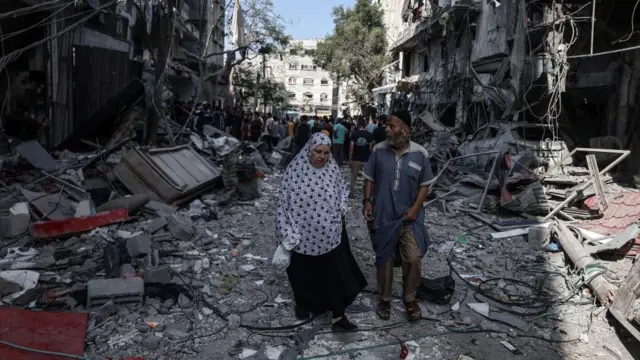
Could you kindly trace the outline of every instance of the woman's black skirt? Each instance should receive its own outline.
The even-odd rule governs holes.
[[[341,244],[333,250],[325,254],[318,256],[304,255],[292,252],[291,257],[291,262],[287,270],[288,277],[294,294],[295,304],[315,314],[321,314],[331,310],[335,316],[342,316],[346,308],[354,301],[357,295],[368,285],[351,251],[346,231],[343,227]]]

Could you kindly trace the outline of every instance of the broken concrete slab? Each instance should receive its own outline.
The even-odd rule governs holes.
[[[150,200],[144,207],[148,210],[153,211],[160,215],[170,215],[176,212],[177,211],[177,207],[169,205],[159,201],[154,200]]]
[[[87,285],[87,308],[101,305],[111,301],[115,303],[131,303],[142,302],[144,294],[144,283],[143,279],[136,277],[125,279],[98,279],[89,281]]]
[[[151,234],[153,234],[162,228],[166,226],[168,222],[166,218],[164,217],[161,217],[154,219],[151,224],[147,227],[147,231]]]
[[[126,244],[129,255],[133,258],[149,255],[152,251],[151,246],[151,235],[139,235],[128,239]]]
[[[176,340],[184,340],[188,339],[190,335],[190,331],[188,330],[187,326],[179,323],[174,323],[172,324],[168,324],[166,328],[164,333],[169,337]]]
[[[150,199],[148,195],[140,194],[132,195],[127,197],[123,197],[112,200],[98,207],[97,212],[103,212],[123,208],[127,209],[129,214],[133,213],[143,207],[148,203]]]
[[[30,215],[19,214],[21,215],[13,215],[0,217],[0,239],[7,238],[14,238],[28,233],[30,222]]]
[[[155,268],[147,268],[140,272],[146,284],[147,283],[152,283],[167,284],[171,283],[172,276],[171,273],[171,269],[169,265],[166,265]]]
[[[60,167],[61,163],[53,159],[37,140],[31,140],[29,141],[23,142],[16,146],[16,151],[32,165],[36,168],[47,171],[50,170],[54,170]]]
[[[188,218],[182,215],[178,214],[174,214],[167,217],[168,224],[167,225],[170,231],[175,238],[181,241],[191,241],[195,233],[192,221]]]
[[[75,204],[62,194],[50,194],[34,192],[23,189],[22,193],[29,201],[43,216],[45,218],[52,220],[62,220],[74,217],[75,215]]]

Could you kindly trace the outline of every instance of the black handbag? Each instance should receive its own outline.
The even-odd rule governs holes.
[[[416,296],[418,299],[442,305],[450,302],[455,290],[455,281],[451,275],[447,275],[439,278],[431,279],[425,278],[423,277]]]

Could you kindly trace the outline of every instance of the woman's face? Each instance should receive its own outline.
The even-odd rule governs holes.
[[[313,167],[317,168],[321,168],[325,166],[328,161],[331,154],[329,145],[321,145],[316,147],[311,150],[310,161]]]

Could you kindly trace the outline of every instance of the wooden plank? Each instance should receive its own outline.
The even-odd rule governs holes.
[[[619,310],[628,320],[629,318],[628,313],[631,309],[635,301],[640,295],[640,261],[636,261],[630,270],[624,281],[617,291],[616,296],[612,304],[612,308]]]

